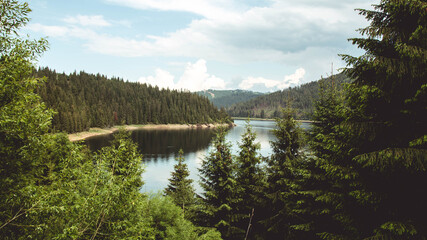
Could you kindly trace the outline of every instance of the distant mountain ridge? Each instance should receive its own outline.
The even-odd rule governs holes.
[[[244,102],[257,97],[258,97],[265,94],[263,93],[237,89],[235,90],[215,90],[210,89],[202,91],[196,92],[198,95],[203,96],[207,98],[212,101],[212,102],[215,106],[220,108],[222,107],[227,108],[234,104],[241,102]]]
[[[254,98],[247,101],[237,103],[227,108],[227,111],[231,117],[244,117],[267,118],[271,118],[280,117],[281,113],[280,109],[285,107],[289,98],[292,102],[292,106],[296,111],[296,119],[310,119],[314,109],[314,103],[318,98],[319,87],[321,83],[331,83],[332,81],[339,86],[346,82],[350,82],[352,80],[342,73],[339,73],[330,77],[307,83],[300,86],[286,89]]]

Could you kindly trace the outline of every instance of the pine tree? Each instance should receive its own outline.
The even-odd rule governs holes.
[[[235,192],[236,188],[235,171],[235,166],[233,162],[233,157],[230,150],[230,144],[225,139],[226,132],[224,128],[220,128],[217,133],[213,141],[213,149],[203,161],[200,169],[199,169],[201,177],[201,185],[204,191],[202,198],[204,206],[204,209],[201,217],[207,222],[203,223],[208,226],[217,228],[221,232],[223,239],[231,239],[234,233],[234,221],[233,217],[234,209],[231,207],[235,206],[236,200]]]
[[[231,121],[225,110],[221,111],[216,108],[205,98],[201,97],[194,93],[163,90],[142,84],[127,82],[117,78],[108,79],[104,76],[89,74],[84,72],[74,73],[68,75],[56,73],[48,68],[42,68],[34,72],[34,76],[46,76],[47,86],[40,86],[37,91],[50,108],[54,109],[59,113],[54,118],[53,127],[59,130],[70,132],[81,131],[89,127],[107,127],[118,124],[143,124],[148,122],[157,123],[202,123],[221,122],[224,118],[227,123]]]
[[[249,118],[246,123],[246,130],[242,137],[241,143],[239,145],[240,152],[236,158],[237,170],[236,168],[237,175],[236,179],[237,185],[236,190],[238,202],[236,203],[235,217],[240,218],[237,225],[241,232],[241,236],[238,238],[244,238],[245,234],[252,235],[257,234],[257,232],[261,232],[261,227],[258,222],[263,213],[262,202],[263,191],[265,183],[264,174],[261,169],[260,166],[262,158],[258,152],[260,149],[260,144],[255,142],[256,138],[256,134],[252,129]],[[249,222],[251,222],[249,228],[248,227]]]
[[[192,205],[195,204],[195,191],[192,185],[193,180],[188,178],[190,174],[187,167],[187,164],[184,163],[184,153],[182,149],[180,149],[178,155],[176,159],[178,162],[174,166],[174,171],[169,181],[168,187],[165,190],[165,195],[170,196],[176,205],[182,208],[184,214],[188,217],[188,210],[191,209]],[[191,219],[191,213],[189,216]]]
[[[303,134],[297,122],[293,118],[293,112],[288,103],[288,107],[283,112],[283,118],[276,120],[276,128],[273,132],[277,140],[271,143],[273,149],[273,153],[267,167],[268,175],[266,192],[271,215],[264,222],[268,228],[269,234],[269,238],[279,239],[293,239],[290,228],[294,215],[292,212],[295,207],[293,204],[296,197],[293,187],[293,180],[297,177],[295,168],[298,166],[302,159],[301,152],[303,145]]]
[[[219,239],[219,232],[210,230],[203,234],[190,222],[184,219],[180,208],[176,207],[168,198],[148,198],[141,191],[142,157],[138,152],[137,146],[129,138],[128,134],[121,132],[117,134],[112,146],[104,148],[96,154],[90,153],[83,145],[70,142],[65,133],[53,134],[48,133],[52,118],[53,112],[46,107],[35,92],[42,80],[31,77],[33,62],[46,48],[45,40],[35,41],[21,39],[17,32],[28,20],[27,15],[30,11],[28,4],[12,0],[3,0],[0,5],[0,162],[0,239],[173,239]]]
[[[348,133],[347,127],[343,124],[346,118],[347,111],[342,90],[338,88],[333,82],[329,83],[324,82],[320,88],[318,101],[315,104],[315,110],[313,116],[314,121],[310,130],[310,147],[311,155],[304,162],[302,166],[299,170],[301,176],[299,184],[299,204],[295,210],[300,221],[294,222],[292,228],[296,230],[306,238],[312,238],[317,235],[325,239],[338,239],[357,235],[357,231],[350,223],[352,220],[348,213],[342,210],[343,208],[352,209],[356,211],[361,211],[362,209],[360,205],[350,200],[347,196],[349,190],[352,185],[358,185],[355,176],[354,165],[349,155],[351,146],[345,144]]]
[[[335,201],[334,218],[341,223],[338,227],[322,234],[322,238],[333,239],[338,237],[351,239],[372,238],[407,239],[425,239],[427,235],[425,228],[427,224],[425,219],[427,195],[426,189],[419,184],[427,182],[427,172],[425,168],[427,153],[425,139],[426,120],[419,116],[425,116],[426,110],[425,106],[427,57],[427,33],[426,29],[427,21],[426,2],[418,0],[405,1],[395,0],[383,0],[372,10],[360,10],[361,14],[371,21],[371,25],[359,31],[367,38],[355,38],[350,41],[367,52],[359,57],[343,56],[349,66],[346,73],[355,80],[348,88],[346,100],[347,106],[345,121],[333,127],[335,136],[332,141],[325,142],[330,146],[326,148],[332,157],[322,166],[332,184],[330,192],[338,195],[324,194]]]

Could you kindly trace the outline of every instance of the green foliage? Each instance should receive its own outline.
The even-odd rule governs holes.
[[[263,95],[263,93],[248,91],[236,89],[237,90],[216,90],[208,89],[210,90],[206,90],[197,92],[197,94],[198,94],[207,98],[216,106],[219,108],[223,107],[226,108],[230,107],[231,105],[236,104],[241,102],[245,102],[249,100],[257,97],[261,95]]]
[[[426,46],[427,42],[425,1],[402,1],[384,0],[372,10],[359,10],[371,22],[370,26],[359,31],[368,37],[351,39],[353,43],[367,52],[361,57],[342,56],[351,67],[344,72],[355,81],[346,88],[345,98],[341,98],[339,93],[333,89],[324,92],[316,108],[311,144],[316,163],[309,173],[313,176],[318,173],[317,184],[307,191],[310,195],[305,210],[310,210],[309,218],[315,219],[309,230],[324,239],[425,239],[427,235],[424,229],[426,222],[421,212],[425,213],[426,191],[420,186],[427,181],[427,173],[425,167],[426,149],[423,140],[425,135],[426,123],[422,116],[425,112],[425,92],[422,87],[426,84]]]
[[[151,217],[151,224],[154,229],[155,235],[153,239],[178,240],[184,239],[195,240],[217,240],[221,239],[220,233],[214,229],[204,230],[196,227],[189,221],[185,219],[179,206],[175,205],[168,197],[152,196],[148,202],[148,213]]]
[[[1,163],[0,172],[0,230],[7,232],[5,238],[14,236],[10,223],[26,213],[21,207],[26,205],[26,209],[31,208],[33,193],[31,185],[36,163],[26,153],[28,146],[37,146],[49,126],[52,112],[46,109],[45,105],[40,102],[40,98],[32,92],[39,84],[41,80],[28,77],[33,67],[32,62],[46,49],[46,43],[43,39],[39,41],[23,40],[18,34],[19,28],[25,26],[28,21],[27,15],[30,11],[27,4],[14,1],[3,1],[1,5],[0,46],[0,159]]]
[[[296,202],[296,193],[294,187],[294,181],[299,178],[297,168],[300,164],[302,157],[301,151],[304,143],[302,130],[299,128],[299,124],[292,118],[293,114],[292,109],[288,107],[287,109],[283,110],[283,118],[276,120],[276,128],[273,132],[277,140],[270,143],[273,149],[273,153],[268,163],[267,171],[268,175],[267,180],[267,193],[268,209],[271,214],[264,222],[268,229],[270,238],[292,239],[292,235],[290,225],[294,217],[292,210]]]
[[[220,239],[219,234],[216,230],[202,231],[183,218],[182,211],[166,198],[158,198],[150,199],[141,192],[142,157],[137,150],[136,146],[129,138],[129,134],[122,131],[117,134],[111,146],[104,148],[94,155],[80,145],[70,142],[66,134],[48,134],[53,113],[40,101],[40,97],[34,93],[42,80],[30,77],[33,70],[32,62],[46,47],[45,40],[35,41],[21,40],[17,34],[18,30],[28,22],[27,15],[30,11],[27,4],[11,0],[1,1],[0,78],[0,176],[0,235],[2,239],[184,239]]]
[[[422,116],[426,111],[426,107],[422,104],[426,97],[423,87],[426,83],[427,51],[427,17],[425,1],[382,1],[372,11],[360,10],[361,14],[371,21],[371,25],[359,31],[368,38],[355,38],[350,41],[366,51],[366,55],[359,57],[343,56],[351,67],[347,71],[355,80],[350,89],[348,99],[350,110],[347,124],[352,131],[349,137],[353,145],[353,160],[362,165],[357,169],[361,179],[360,189],[373,195],[376,199],[365,204],[375,209],[376,218],[367,220],[367,215],[355,216],[356,221],[363,222],[365,236],[383,234],[387,236],[400,238],[408,234],[414,239],[425,238],[427,234],[424,227],[427,223],[418,213],[427,211],[425,206],[426,192],[420,188],[419,184],[427,181],[427,172],[425,166],[425,161],[427,154],[425,145],[411,144],[425,136],[426,123]]]
[[[32,78],[33,62],[47,47],[45,40],[33,41],[20,39],[18,29],[28,23],[28,4],[10,0],[1,4],[0,114],[0,235],[5,239],[218,239],[222,236],[227,239],[241,239],[250,219],[254,230],[248,236],[252,239],[427,239],[426,221],[427,205],[426,132],[427,60],[426,1],[382,0],[373,11],[359,10],[372,23],[360,32],[368,37],[350,40],[367,52],[361,57],[342,56],[351,67],[344,72],[354,80],[344,91],[332,80],[322,82],[312,117],[314,121],[310,134],[310,149],[304,149],[304,136],[293,116],[303,116],[306,112],[296,114],[289,108],[283,111],[281,120],[277,118],[276,141],[272,142],[273,153],[263,173],[254,134],[248,124],[236,158],[231,155],[230,144],[225,141],[225,130],[220,130],[214,140],[213,149],[203,161],[200,171],[203,194],[200,205],[193,205],[198,210],[197,221],[205,227],[215,227],[219,230],[196,227],[183,216],[194,201],[194,192],[181,151],[166,193],[167,197],[155,196],[149,197],[141,193],[142,157],[126,132],[120,131],[110,146],[93,153],[69,140],[66,134],[48,134],[53,114],[41,101],[35,91],[39,92],[51,103],[58,102],[58,117],[54,119],[56,128],[76,131],[94,125],[109,126],[118,122],[211,122],[227,116],[225,109],[217,110],[205,99],[185,92],[163,91],[143,85],[126,83],[120,80],[85,74],[57,74],[47,69],[38,70],[49,78],[44,88],[39,88],[41,79]],[[294,99],[305,89],[301,88],[285,91],[308,112],[311,104]],[[279,116],[278,111],[258,106],[259,114]],[[245,217],[255,208],[254,219]],[[139,100],[130,106],[129,96]],[[258,225],[262,218],[265,230]]]
[[[221,233],[224,239],[229,239],[234,233],[234,222],[233,218],[234,208],[236,202],[235,191],[236,189],[235,168],[230,150],[230,144],[225,139],[225,129],[221,128],[218,131],[216,136],[213,141],[213,149],[203,161],[200,169],[199,169],[201,177],[201,185],[204,191],[202,199],[204,205],[203,212],[198,215],[203,225],[210,227],[216,227]]]
[[[137,153],[135,145],[130,140],[121,137],[116,139],[117,145],[103,149],[100,153],[92,157],[84,152],[80,146],[70,142],[65,134],[50,135],[46,134],[36,144],[26,145],[23,154],[31,159],[33,164],[33,171],[27,177],[25,186],[18,185],[17,191],[28,195],[19,195],[16,204],[17,208],[10,208],[10,203],[2,203],[2,207],[9,206],[8,211],[2,210],[2,214],[10,212],[10,216],[2,225],[2,236],[12,239],[30,236],[35,239],[66,239],[71,238],[92,239],[101,237],[105,238],[116,239],[128,238],[132,236],[150,236],[151,232],[145,205],[145,196],[139,192],[141,185],[141,156]],[[24,182],[18,178],[17,183]]]
[[[75,132],[85,131],[92,127],[109,127],[122,124],[145,124],[149,123],[160,124],[186,124],[199,124],[219,122],[223,121],[227,123],[232,122],[225,111],[219,111],[209,100],[194,93],[174,90],[159,90],[159,88],[133,82],[126,82],[118,78],[109,79],[105,76],[99,74],[95,75],[83,72],[70,74],[58,73],[47,68],[42,68],[35,72],[35,76],[43,76],[47,78],[45,85],[36,90],[48,106],[59,113],[53,118],[53,129],[58,131]]]
[[[188,178],[190,174],[188,170],[187,166],[184,162],[183,150],[181,148],[176,159],[178,162],[174,167],[174,171],[169,181],[168,187],[165,190],[165,194],[171,197],[175,204],[180,207],[185,214],[188,219],[191,219],[193,214],[188,212],[196,202],[196,196],[195,191],[192,185],[193,180]]]
[[[2,61],[12,60],[16,61],[15,63],[19,62],[24,65],[31,65],[30,61],[35,60],[47,49],[47,42],[45,39],[33,40],[24,39],[19,36],[19,29],[27,24],[29,20],[28,15],[31,11],[27,3],[21,3],[15,0],[3,0],[0,6],[0,52]],[[26,71],[30,71],[32,69],[26,69]]]
[[[322,239],[345,239],[345,234],[357,236],[357,234],[350,225],[351,219],[346,212],[341,211],[344,208],[355,208],[358,212],[357,203],[346,196],[346,191],[353,191],[352,193],[360,196],[365,195],[365,200],[370,196],[363,192],[349,189],[358,184],[354,182],[358,175],[354,170],[354,163],[350,161],[351,147],[344,142],[347,140],[348,129],[343,123],[346,118],[347,110],[342,90],[336,85],[332,83],[321,84],[318,101],[316,101],[312,127],[310,131],[310,149],[313,156],[309,157],[306,161],[303,168],[303,179],[300,192],[303,196],[300,200],[301,204],[297,207],[296,211],[298,218],[303,219],[299,224],[292,226],[301,234],[305,234],[312,237],[317,235]],[[300,225],[308,227],[303,228],[299,228]]]
[[[229,114],[233,117],[243,117],[272,118],[276,118],[281,117],[281,108],[285,108],[287,105],[286,99],[291,98],[293,102],[293,108],[295,108],[294,117],[297,119],[311,119],[314,108],[314,103],[318,98],[319,86],[324,83],[329,83],[334,81],[337,86],[350,81],[350,80],[346,75],[341,73],[341,74],[334,75],[328,78],[304,84],[300,86],[283,90],[268,94],[263,95],[244,102],[237,103],[227,108]]]
[[[97,238],[101,236],[113,239],[120,239],[143,235],[150,236],[150,228],[145,210],[145,196],[138,191],[142,185],[141,178],[142,169],[141,164],[142,159],[133,143],[127,138],[123,136],[118,136],[111,147],[104,148],[97,154],[84,156],[77,145],[70,143],[64,133],[62,141],[69,145],[70,149],[62,153],[74,153],[74,155],[66,155],[59,159],[65,162],[57,167],[57,178],[52,180],[52,184],[44,187],[44,195],[55,194],[45,202],[46,209],[40,209],[39,216],[32,221],[37,222],[44,222],[46,229],[39,238]],[[52,146],[55,151],[59,146]],[[54,209],[60,209],[57,213]]]
[[[13,239],[23,236],[30,236],[35,239],[99,239],[183,239],[184,235],[191,239],[203,239],[213,235],[218,237],[219,233],[212,230],[208,232],[201,232],[191,222],[184,220],[182,210],[167,198],[158,197],[148,198],[141,191],[142,157],[137,151],[136,145],[130,141],[128,134],[124,132],[120,132],[113,141],[111,146],[103,148],[99,153],[92,155],[84,151],[81,146],[70,142],[66,134],[44,135],[42,141],[44,147],[34,148],[27,148],[25,155],[31,156],[36,165],[34,173],[27,186],[23,187],[19,190],[30,195],[27,208],[20,200],[19,210],[13,213],[14,217],[1,228],[2,237]]]
[[[260,166],[263,159],[261,155],[257,152],[260,150],[260,144],[255,142],[256,138],[256,135],[251,128],[249,118],[246,123],[246,131],[242,136],[241,143],[239,143],[239,147],[240,151],[238,156],[236,158],[236,182],[237,184],[235,192],[236,192],[238,201],[235,208],[234,215],[238,220],[237,225],[241,233],[238,238],[243,239],[247,230],[249,222],[251,221],[251,225],[249,230],[251,234],[249,236],[255,235],[262,231],[262,228],[258,221],[262,218],[264,212],[262,199],[263,199],[265,183],[265,175]]]

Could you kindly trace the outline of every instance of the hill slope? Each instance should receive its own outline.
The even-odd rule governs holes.
[[[69,74],[71,75],[57,73],[47,68],[43,68],[35,72],[36,76],[41,77],[46,76],[47,80],[44,86],[38,89],[38,93],[46,104],[57,112],[53,120],[53,129],[68,132],[78,132],[87,130],[91,127],[108,127],[119,124],[172,123],[184,124],[206,123],[218,122],[224,118],[230,119],[226,112],[218,110],[209,100],[194,93],[171,90],[159,90],[158,88],[132,82],[126,82],[117,78],[109,79],[102,75],[88,74],[84,72]]]
[[[196,93],[200,95],[206,97],[210,100],[211,100],[214,105],[220,108],[223,107],[227,108],[234,104],[241,102],[244,102],[257,97],[263,95],[263,93],[249,91],[241,90],[216,90],[208,89],[210,90],[200,91]]]
[[[309,119],[314,107],[313,103],[318,98],[319,84],[322,82],[329,82],[333,79],[335,83],[340,85],[344,82],[350,82],[349,78],[343,74],[340,73],[331,77],[308,83],[297,87],[291,88],[265,95],[260,96],[245,102],[235,104],[228,108],[229,115],[233,117],[247,117],[272,118],[279,117],[281,113],[280,108],[285,107],[288,99],[292,99],[292,107],[296,109],[296,119]]]

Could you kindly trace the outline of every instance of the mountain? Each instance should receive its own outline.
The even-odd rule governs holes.
[[[216,106],[220,108],[222,107],[227,108],[234,104],[241,102],[244,102],[257,97],[263,95],[263,93],[249,91],[243,90],[214,90],[210,89],[208,90],[196,92],[198,94],[207,98],[212,101],[212,103]]]
[[[57,112],[53,120],[53,129],[57,131],[76,132],[85,131],[92,127],[108,127],[121,124],[144,124],[148,123],[161,124],[175,123],[180,124],[196,124],[220,122],[222,120],[231,121],[226,112],[215,107],[209,100],[194,93],[172,90],[159,90],[159,88],[133,82],[126,82],[121,79],[115,78],[110,79],[100,74],[95,75],[83,72],[70,74],[58,73],[48,68],[41,68],[33,74],[38,77],[46,77],[46,83],[36,91],[50,108]]]
[[[333,80],[334,84],[341,85],[346,82],[350,82],[350,80],[345,74],[339,73],[328,78],[304,84],[300,86],[286,89],[282,91],[278,91],[270,94],[259,96],[248,101],[237,103],[229,107],[227,111],[231,117],[247,117],[270,118],[280,117],[281,112],[280,109],[286,106],[286,102],[291,99],[292,107],[296,109],[296,119],[309,119],[314,109],[314,102],[318,98],[319,86],[322,82],[329,83]]]

